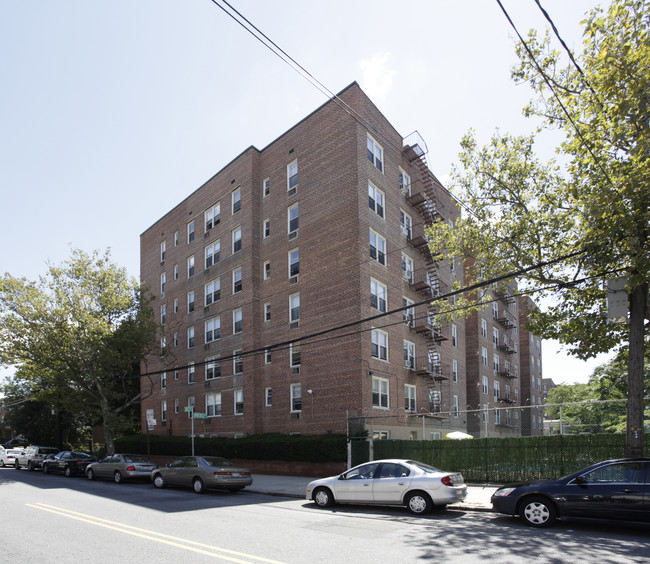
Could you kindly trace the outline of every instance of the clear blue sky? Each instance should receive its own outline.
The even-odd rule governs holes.
[[[71,247],[90,250],[111,248],[113,260],[139,276],[139,234],[248,146],[262,148],[324,102],[326,97],[253,38],[210,0],[58,0],[49,2],[0,0],[0,181],[2,186],[0,271],[34,279],[45,272],[47,262],[59,263],[69,257]],[[509,77],[515,60],[513,32],[495,0],[440,0],[386,1],[230,0],[233,5],[334,93],[356,80],[403,136],[417,129],[428,143],[430,168],[443,182],[448,178],[463,134],[473,127],[483,141],[497,128],[515,133],[530,133],[534,124],[522,118],[521,109],[531,96],[526,86],[516,86]],[[568,45],[577,52],[581,44],[581,19],[597,2],[578,0],[542,0]],[[555,354],[556,346],[546,342],[543,373],[557,382],[585,381],[594,366]],[[533,0],[502,0],[522,35],[530,28],[545,29],[547,23]],[[550,156],[555,140],[547,138],[545,150]]]

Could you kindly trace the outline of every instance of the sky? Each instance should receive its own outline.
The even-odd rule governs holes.
[[[327,100],[326,96],[255,39],[211,0],[56,0],[51,2],[0,0],[0,241],[0,272],[35,280],[46,271],[48,263],[58,264],[69,258],[73,247],[89,251],[110,249],[113,261],[139,277],[139,235],[250,145],[262,149]],[[480,142],[486,142],[497,128],[517,134],[531,133],[536,125],[522,116],[521,109],[532,97],[529,89],[510,80],[510,69],[516,62],[514,33],[496,0],[374,0],[368,3],[357,0],[229,0],[232,5],[335,94],[356,81],[403,137],[417,130],[427,143],[430,170],[445,184],[457,159],[461,137],[473,128]],[[581,20],[598,2],[578,0],[541,0],[565,41],[575,53],[581,49]],[[555,342],[544,341],[543,374],[558,383],[585,382],[603,357],[586,363],[567,356]],[[533,27],[541,33],[549,26],[534,0],[501,0],[522,35]],[[545,135],[537,149],[550,156],[559,139]]]

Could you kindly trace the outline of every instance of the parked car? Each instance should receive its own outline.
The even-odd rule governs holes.
[[[0,452],[0,466],[4,467],[9,466],[15,467],[16,459],[24,454],[24,449],[5,449]]]
[[[16,470],[22,467],[26,467],[30,471],[40,468],[47,455],[59,453],[59,449],[54,447],[30,445],[25,450],[23,455],[16,458],[15,463]]]
[[[107,456],[100,461],[91,463],[86,468],[86,476],[91,480],[98,478],[109,478],[119,483],[126,479],[151,479],[151,472],[158,467],[144,456],[135,454],[115,454]]]
[[[461,501],[467,496],[467,488],[460,473],[446,472],[435,468],[427,464],[412,460],[389,459],[369,462],[355,467],[339,475],[313,481],[308,484],[306,492],[306,499],[314,502],[320,507],[329,507],[336,503],[373,504],[382,505],[405,505],[413,514],[424,514],[429,512],[435,507],[443,508],[449,504]]]
[[[251,484],[253,480],[250,470],[236,465],[224,458],[208,456],[203,457],[195,456],[189,456],[180,458],[164,467],[160,467],[153,472],[152,479],[154,486],[158,488],[163,488],[169,485],[192,487],[196,493],[203,493],[208,488],[226,489],[232,492],[238,491]]]
[[[518,515],[527,524],[534,527],[548,527],[559,518],[573,518],[613,519],[632,521],[650,522],[650,458],[641,459],[619,459],[600,462],[564,477],[554,480],[515,485],[499,488],[491,498],[493,508],[496,512],[512,515]]]
[[[85,474],[86,467],[97,459],[95,457],[87,453],[74,451],[61,451],[52,457],[48,457],[43,461],[42,466],[43,473],[57,472],[62,473],[67,477],[77,474]]]

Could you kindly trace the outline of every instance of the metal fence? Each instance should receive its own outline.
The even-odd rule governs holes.
[[[514,482],[556,478],[565,475],[596,462],[624,456],[625,435],[621,433],[558,435],[503,438],[483,438],[468,440],[444,440],[438,441],[422,440],[351,440],[352,465],[372,459],[397,458],[418,460],[444,470],[461,472],[468,483],[502,484]]]

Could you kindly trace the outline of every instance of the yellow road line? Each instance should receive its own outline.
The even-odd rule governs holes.
[[[26,504],[26,506],[45,511],[98,526],[156,542],[176,547],[185,550],[241,564],[249,564],[253,561],[263,562],[271,564],[282,564],[281,562],[193,541],[140,528],[109,520],[42,503]]]

